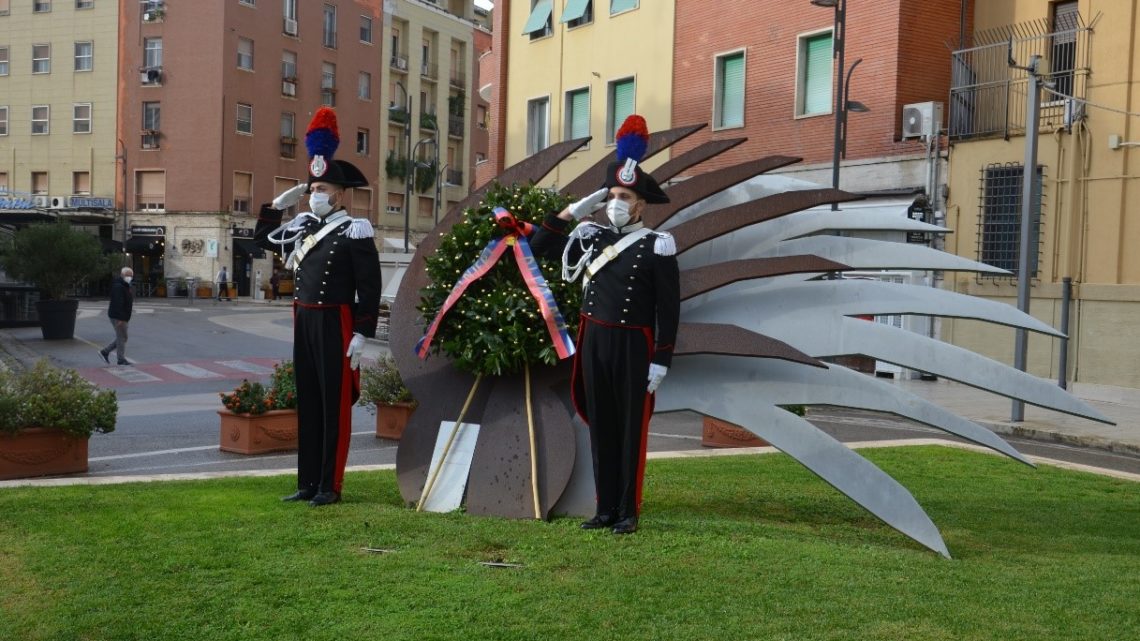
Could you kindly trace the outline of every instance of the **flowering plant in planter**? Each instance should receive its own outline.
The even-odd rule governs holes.
[[[386,355],[378,359],[375,365],[362,367],[361,372],[361,392],[357,404],[366,407],[374,413],[376,406],[403,403],[417,404],[410,391],[404,384],[393,357]]]
[[[55,369],[42,359],[33,368],[23,371],[0,370],[0,434],[17,434],[33,427],[56,428],[70,436],[86,439],[95,433],[108,433],[114,431],[117,418],[118,405],[115,391],[102,389],[82,378],[74,369]]]
[[[219,394],[225,408],[236,414],[260,415],[272,410],[296,409],[296,391],[293,361],[284,361],[275,365],[268,385],[244,379],[240,385],[231,392]]]

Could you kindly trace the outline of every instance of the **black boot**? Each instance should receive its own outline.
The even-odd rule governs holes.
[[[638,528],[638,516],[632,516],[621,519],[614,524],[612,531],[615,534],[628,534],[636,532]]]
[[[311,499],[316,495],[316,491],[313,489],[302,489],[288,496],[282,497],[282,501],[290,502],[295,501],[307,501]]]
[[[336,503],[340,501],[340,495],[338,492],[320,492],[314,495],[309,502],[310,506],[316,507]]]
[[[615,523],[616,519],[612,514],[599,514],[580,524],[580,528],[586,530],[599,529],[611,526]]]

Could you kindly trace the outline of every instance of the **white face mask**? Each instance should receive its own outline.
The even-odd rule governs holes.
[[[605,211],[608,218],[613,226],[620,229],[628,223],[631,217],[629,204],[625,201],[614,199],[607,202]]]
[[[124,276],[123,279],[128,285],[132,282],[133,278],[133,276]]]
[[[313,213],[321,217],[325,216],[332,211],[334,206],[329,202],[329,194],[323,193],[312,193],[309,198],[310,207]]]

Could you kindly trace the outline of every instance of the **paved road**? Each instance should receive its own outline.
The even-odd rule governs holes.
[[[121,410],[115,433],[95,436],[90,442],[90,475],[99,476],[292,469],[296,461],[293,453],[246,456],[219,451],[218,393],[231,390],[244,378],[265,381],[274,363],[291,357],[291,313],[287,307],[205,301],[138,299],[131,324],[127,355],[133,366],[106,366],[96,352],[113,335],[105,315],[105,302],[82,302],[74,341],[41,341],[38,328],[6,330],[19,342],[12,350],[23,360],[45,355],[58,365],[75,368],[87,379],[117,390]],[[844,442],[942,437],[942,433],[900,419],[872,413],[830,409],[814,411],[810,419],[821,428]],[[1039,442],[1010,440],[1023,453],[1140,474],[1140,458]],[[648,445],[651,451],[700,450],[701,418],[689,412],[655,416]],[[375,438],[373,416],[364,408],[355,408],[349,466],[387,464],[395,462],[396,442]],[[385,346],[373,341],[367,347],[366,358],[374,358],[387,351]]]

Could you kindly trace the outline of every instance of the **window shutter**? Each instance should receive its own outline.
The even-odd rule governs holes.
[[[590,0],[569,0],[560,20],[561,23],[565,23],[582,18],[586,12]]]
[[[552,12],[552,0],[538,0],[534,6],[530,15],[524,27],[523,35],[527,35],[544,29],[549,18]]]
[[[613,85],[613,104],[611,129],[608,136],[608,141],[613,142],[617,131],[628,116],[634,113],[634,80],[619,81]]]
[[[589,136],[589,91],[579,91],[571,94],[570,105],[570,125],[569,138],[574,139]]]
[[[832,87],[831,76],[833,51],[831,34],[808,39],[806,43],[806,62],[804,84],[803,114],[825,113],[829,111],[832,97]]]
[[[727,56],[721,59],[722,72],[720,102],[719,126],[726,127],[742,126],[744,117],[744,57],[743,53]]]
[[[610,5],[610,15],[615,14],[628,9],[632,9],[637,7],[638,0],[611,0]]]

